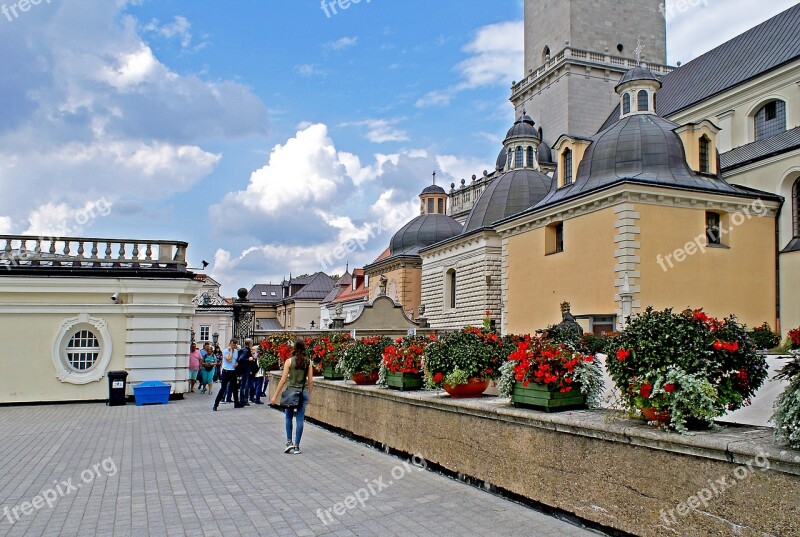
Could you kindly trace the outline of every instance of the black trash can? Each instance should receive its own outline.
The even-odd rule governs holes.
[[[126,404],[126,378],[128,375],[127,371],[111,371],[107,374],[109,382],[109,391],[108,406],[122,406]]]

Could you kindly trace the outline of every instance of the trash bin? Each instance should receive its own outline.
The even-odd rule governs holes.
[[[109,391],[108,406],[121,406],[126,404],[126,378],[129,374],[125,371],[111,371],[107,374],[109,382]]]

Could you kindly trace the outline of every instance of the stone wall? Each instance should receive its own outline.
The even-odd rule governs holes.
[[[770,429],[746,427],[699,433],[691,437],[664,433],[604,411],[579,411],[551,414],[514,408],[499,398],[456,400],[431,392],[396,392],[373,387],[356,387],[350,383],[318,380],[306,415],[317,421],[409,454],[421,454],[428,462],[604,526],[641,536],[800,536],[800,452],[785,450],[773,443]],[[703,504],[691,499],[707,489],[713,496]],[[698,505],[688,509],[687,502]]]

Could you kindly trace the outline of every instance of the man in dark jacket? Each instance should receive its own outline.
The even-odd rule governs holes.
[[[240,391],[239,398],[241,403],[245,406],[250,406],[248,394],[252,382],[251,380],[255,373],[253,369],[255,363],[255,358],[252,353],[252,339],[246,339],[243,347],[240,351],[236,370],[237,376],[240,376]]]

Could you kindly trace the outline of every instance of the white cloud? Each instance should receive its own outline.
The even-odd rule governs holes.
[[[190,30],[191,24],[184,16],[175,16],[172,22],[162,25],[155,19],[142,28],[146,31],[153,32],[171,40],[173,37],[177,37],[182,47],[187,48],[190,44],[192,39],[192,35]]]
[[[472,41],[463,48],[470,56],[458,64],[455,69],[460,75],[461,81],[447,89],[431,91],[417,100],[416,106],[420,108],[432,106],[442,106],[450,104],[455,95],[466,90],[485,86],[506,85],[519,76],[523,69],[524,53],[524,25],[522,21],[512,21],[488,25],[478,29]]]
[[[329,42],[325,44],[325,48],[332,50],[339,51],[351,48],[357,45],[358,40],[357,36],[348,37],[346,36],[334,41]]]
[[[466,157],[458,157],[451,155],[439,155],[437,158],[439,165],[445,173],[459,180],[464,178],[469,183],[471,180],[472,175],[482,176],[483,171],[494,172],[494,166],[488,167],[485,161],[476,158]],[[446,185],[442,186],[447,190]]]
[[[294,70],[300,75],[306,77],[322,74],[322,72],[319,68],[312,64],[303,64],[295,66]]]
[[[12,218],[5,216],[0,217],[0,234],[11,234],[13,230]]]
[[[397,142],[410,140],[407,132],[396,127],[400,123],[406,119],[402,118],[395,118],[393,119],[368,119],[360,121],[345,123],[341,126],[364,126],[368,128],[365,137],[370,141],[374,143]]]

